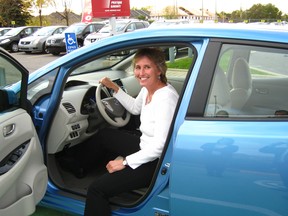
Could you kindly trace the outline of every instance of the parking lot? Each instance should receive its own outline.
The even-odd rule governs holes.
[[[39,68],[51,62],[60,57],[61,57],[61,55],[57,56],[55,56],[51,54],[27,54],[24,52],[18,52],[10,54],[16,59],[31,73],[38,69]]]

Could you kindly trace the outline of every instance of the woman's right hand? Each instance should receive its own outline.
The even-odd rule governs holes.
[[[101,79],[100,82],[100,83],[108,88],[113,89],[115,93],[116,92],[117,93],[119,89],[119,87],[107,77],[105,77]]]

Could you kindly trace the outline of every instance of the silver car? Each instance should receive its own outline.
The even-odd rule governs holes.
[[[116,29],[115,35],[124,33],[129,32],[131,32],[135,30],[147,28],[149,26],[149,22],[141,20],[136,20],[122,19],[120,20],[116,20]],[[84,45],[87,45],[107,37],[113,36],[111,24],[107,24],[98,32],[93,32],[88,35],[85,39],[84,41]]]
[[[18,48],[19,46],[19,51],[23,51],[26,53],[34,53],[38,52],[43,53],[49,53],[47,49],[46,48],[46,39],[50,36],[56,34],[60,34],[68,27],[66,26],[48,26],[40,29],[32,35],[28,37],[24,38],[23,38],[19,41]]]

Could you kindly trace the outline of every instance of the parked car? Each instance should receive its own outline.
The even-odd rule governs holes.
[[[122,19],[120,20],[116,20],[115,32],[114,35],[120,34],[128,32],[133,32],[131,31],[147,28],[149,25],[148,21],[138,20]],[[86,37],[84,41],[84,45],[88,45],[89,44],[107,37],[113,36],[112,27],[110,24],[106,24],[104,27],[97,32],[93,32]]]
[[[18,46],[19,47],[19,51],[23,51],[26,53],[34,53],[38,52],[43,53],[49,53],[47,49],[46,48],[46,40],[49,36],[57,34],[61,34],[67,27],[68,26],[48,26],[40,29],[34,33],[30,36],[20,39]]]
[[[184,25],[189,24],[192,22],[186,19],[164,19],[162,20],[157,20],[153,22],[149,25],[149,28],[155,28],[171,26],[178,25]]]
[[[2,36],[13,28],[9,27],[1,27],[0,30],[0,36]]]
[[[46,39],[46,48],[48,52],[54,55],[58,55],[62,52],[66,52],[65,35],[66,31],[68,33],[75,33],[76,35],[78,47],[82,47],[83,45],[84,40],[89,33],[99,31],[105,24],[101,22],[94,22],[90,23],[77,23],[73,24],[70,26],[61,34],[51,36]]]
[[[131,216],[156,215],[199,215],[203,216],[220,215],[268,215],[287,216],[288,212],[288,133],[288,102],[287,98],[288,86],[288,31],[275,30],[231,24],[227,26],[223,24],[201,25],[143,30],[114,36],[74,51],[52,62],[29,75],[28,71],[3,50],[0,51],[1,64],[0,75],[0,132],[0,215],[31,215],[37,204],[76,215],[83,215],[87,188],[91,182],[104,172],[106,155],[96,157],[98,150],[97,145],[102,141],[96,137],[101,134],[103,128],[109,128],[124,133],[138,134],[139,117],[128,113],[116,117],[110,107],[118,103],[114,100],[110,91],[99,84],[99,80],[105,76],[109,77],[113,80],[131,96],[136,97],[141,88],[135,79],[131,63],[134,55],[138,48],[147,47],[157,47],[163,50],[176,47],[184,51],[172,62],[167,62],[167,74],[168,82],[175,87],[179,94],[179,99],[163,152],[152,180],[149,186],[113,197],[110,201],[113,215]]]
[[[12,29],[4,35],[0,37],[0,47],[1,47],[12,52],[18,52],[19,50],[18,44],[21,38],[23,38],[31,35],[35,32],[41,28],[42,27],[36,26],[25,26],[21,27],[17,27]]]

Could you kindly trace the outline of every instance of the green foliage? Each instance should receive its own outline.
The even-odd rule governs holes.
[[[164,8],[164,15],[166,19],[174,19],[178,17],[176,13],[176,11],[175,7],[171,6],[168,6]]]
[[[146,17],[143,15],[139,15],[137,18],[140,20],[146,20]]]
[[[246,14],[246,18],[253,19],[262,19],[266,20],[273,19],[280,19],[282,15],[282,12],[276,7],[270,3],[265,5],[260,4],[256,4],[251,7],[251,8],[247,10]]]
[[[167,65],[168,68],[183,69],[189,69],[191,65],[193,59],[189,57],[184,58],[177,59],[173,62],[168,62]]]
[[[30,18],[32,17],[30,13],[29,9],[31,6],[31,2],[28,0],[12,0],[14,1],[8,0],[0,0],[0,16],[1,26],[24,26],[28,23]]]
[[[261,20],[266,22],[270,22],[278,20],[287,20],[287,15],[283,15],[281,11],[276,7],[272,4],[270,3],[265,5],[261,4],[255,4],[250,8],[248,9],[243,11],[242,9],[234,11],[230,14],[223,12],[217,14],[220,20],[236,20],[236,22],[243,22],[244,20],[248,20],[252,22],[259,21]]]

